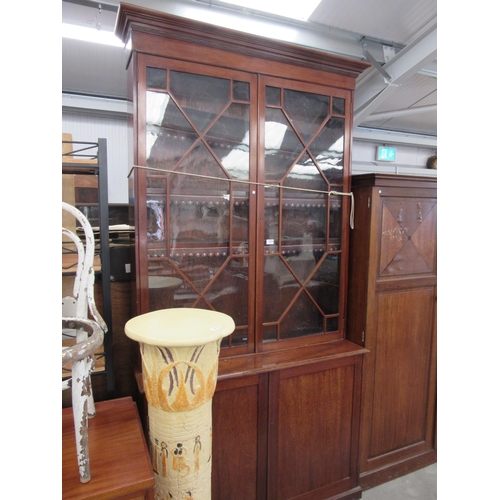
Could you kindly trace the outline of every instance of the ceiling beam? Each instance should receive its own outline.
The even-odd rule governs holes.
[[[413,116],[419,114],[433,112],[434,114],[437,110],[437,105],[428,105],[426,106],[420,106],[411,108],[394,110],[385,112],[375,113],[368,116],[364,119],[364,123],[365,122],[401,117],[402,116]]]
[[[354,126],[358,126],[377,110],[381,104],[391,97],[392,92],[427,65],[437,58],[437,23],[435,23],[417,39],[402,50],[392,59],[383,66],[384,72],[390,76],[389,80],[375,68],[362,74],[357,84],[354,96]]]

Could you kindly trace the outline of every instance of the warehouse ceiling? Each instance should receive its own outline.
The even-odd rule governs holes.
[[[252,9],[236,6],[217,0],[129,0],[127,3],[235,29],[278,39],[356,59],[369,61],[373,66],[361,74],[357,81],[354,103],[355,137],[361,138],[376,133],[421,137],[425,140],[437,140],[437,0],[322,0],[307,21],[287,18],[288,8],[283,9],[283,15],[268,14]],[[90,107],[100,100],[109,104],[126,98],[126,52],[122,46],[113,46],[67,38],[62,39],[62,78],[63,106]],[[63,23],[82,26],[108,34],[113,32],[119,2],[114,0],[99,2],[92,0],[68,0],[62,2]],[[289,6],[295,0],[287,0],[284,4]]]

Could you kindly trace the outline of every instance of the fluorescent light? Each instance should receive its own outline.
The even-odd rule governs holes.
[[[236,0],[221,0],[222,2],[250,9],[264,12],[288,18],[303,20],[307,20],[317,7],[321,0]]]
[[[99,30],[95,27],[88,27],[63,23],[62,24],[62,37],[97,43],[124,48],[124,45],[114,33],[109,31]]]

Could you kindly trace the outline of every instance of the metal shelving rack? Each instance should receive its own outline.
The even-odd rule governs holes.
[[[104,336],[105,369],[108,399],[113,399],[115,391],[115,387],[112,344],[112,316],[111,293],[110,255],[109,246],[109,218],[108,195],[107,154],[107,139],[99,138],[96,142],[62,141],[63,144],[71,144],[72,150],[62,154],[62,174],[94,175],[98,176],[98,192],[101,270],[103,304],[101,314],[108,328],[108,334]],[[75,162],[63,161],[70,158],[79,161]]]

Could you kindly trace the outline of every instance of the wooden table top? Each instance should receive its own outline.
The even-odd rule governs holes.
[[[74,499],[105,500],[137,494],[137,496],[154,487],[155,481],[148,450],[142,429],[136,405],[131,397],[117,399],[96,403],[96,416],[89,420],[89,447],[91,480],[85,484],[80,482],[77,461],[72,408],[62,409],[62,499],[67,500]]]

